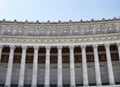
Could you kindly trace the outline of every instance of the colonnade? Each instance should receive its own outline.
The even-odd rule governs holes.
[[[95,70],[96,80],[96,85],[100,86],[102,85],[100,69],[99,59],[98,52],[98,44],[93,44],[92,47],[93,47],[94,59]],[[109,84],[111,85],[115,85],[114,75],[113,70],[111,58],[110,49],[110,44],[108,43],[103,46],[105,46],[105,50],[106,54],[107,64],[109,80]],[[82,65],[83,81],[83,85],[85,86],[89,86],[88,76],[88,72],[87,68],[86,47],[88,45],[80,45],[82,56]],[[75,75],[75,71],[74,54],[74,49],[75,45],[71,45],[69,46],[70,54],[70,87],[76,87]],[[14,51],[16,46],[14,45],[10,45],[10,51],[8,65],[6,79],[5,83],[5,87],[10,87],[11,83],[12,69],[13,63]],[[25,69],[26,55],[26,51],[28,47],[26,46],[22,46],[22,52],[20,68],[19,81],[18,86],[20,87],[24,87],[24,83]],[[38,63],[38,54],[39,46],[34,46],[34,54],[33,63],[32,80],[31,87],[37,87],[37,79]],[[45,46],[46,50],[46,54],[45,69],[45,76],[44,87],[50,87],[50,51],[51,47],[49,46]],[[63,87],[62,76],[62,49],[63,47],[59,45],[58,47],[57,45],[58,53],[58,62],[57,67],[58,65],[57,80],[57,87]],[[118,42],[117,47],[118,45],[118,50],[119,60],[120,58],[120,45]],[[0,46],[0,60],[1,58],[1,57],[3,46]]]

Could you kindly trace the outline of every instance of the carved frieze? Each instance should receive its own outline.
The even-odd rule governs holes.
[[[113,21],[115,20],[111,21],[101,22],[96,22],[92,23],[94,22],[84,23],[75,23],[73,22],[69,24],[70,23],[56,24],[34,24],[34,23],[29,24],[23,23],[21,24],[17,23],[19,24],[9,23],[2,23],[1,21],[0,26],[0,36],[4,35],[5,36],[38,36],[36,37],[43,36],[78,36],[95,35],[111,34],[114,33],[120,33],[120,21]]]

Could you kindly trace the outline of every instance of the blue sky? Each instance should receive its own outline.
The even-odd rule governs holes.
[[[19,21],[23,21],[27,20],[30,21],[34,21],[38,20],[42,22],[42,21],[46,22],[47,20],[54,21],[59,21],[57,20],[66,21],[72,20],[74,21],[78,21],[82,19],[85,20],[98,19],[106,18],[107,19],[115,17],[120,18],[120,0],[0,0],[0,20],[4,19],[13,21],[15,19]]]

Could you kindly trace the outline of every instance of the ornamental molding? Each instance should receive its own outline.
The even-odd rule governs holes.
[[[110,42],[116,43],[120,42],[120,34],[113,34],[109,35],[98,35],[84,36],[80,36],[66,37],[68,36],[64,37],[37,37],[39,38],[31,37],[22,37],[16,36],[18,37],[12,36],[0,36],[0,44],[3,45],[11,45],[9,44],[14,45],[12,44],[19,45],[24,45],[35,46],[35,45],[39,46],[39,45],[43,46],[47,46],[52,45],[50,46],[54,45],[52,46],[64,45],[68,45],[66,46],[77,44],[75,45],[82,44],[87,44],[91,45],[96,43],[98,44],[102,44]]]

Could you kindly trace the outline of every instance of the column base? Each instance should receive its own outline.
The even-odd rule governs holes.
[[[31,85],[31,87],[38,87],[35,85]]]
[[[24,85],[18,85],[18,87],[24,87]]]
[[[46,85],[43,87],[50,87],[50,85]]]
[[[3,87],[12,87],[10,85],[6,85]]]
[[[85,85],[82,87],[91,87],[89,85]]]
[[[110,83],[110,85],[115,85],[115,83]]]
[[[96,84],[96,86],[102,86],[102,84]]]
[[[58,85],[57,87],[64,87],[62,85]]]
[[[24,85],[20,85],[17,87],[24,87]]]

